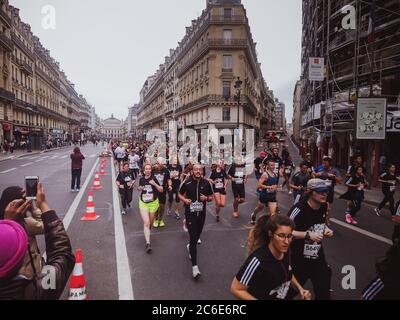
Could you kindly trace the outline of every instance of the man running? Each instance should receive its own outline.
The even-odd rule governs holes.
[[[233,217],[238,218],[240,214],[238,209],[240,204],[245,203],[245,185],[247,182],[246,167],[242,160],[240,156],[238,156],[235,161],[231,166],[228,172],[228,177],[232,182],[232,190],[234,198],[233,209],[234,207]]]
[[[116,159],[118,163],[118,170],[120,170],[122,169],[121,166],[126,156],[126,151],[124,147],[123,148],[122,143],[118,145],[118,146],[114,151]]]
[[[179,208],[179,204],[180,200],[178,195],[179,189],[181,182],[182,174],[183,170],[181,165],[177,163],[179,162],[177,157],[173,157],[171,162],[168,166],[167,168],[169,172],[170,178],[172,182],[172,190],[167,194],[169,194],[168,203],[169,207],[168,208],[168,215],[172,217],[172,204],[175,199],[175,208],[174,215],[175,219],[180,220]]]
[[[382,201],[375,210],[376,216],[381,216],[381,210],[383,209],[387,202],[389,202],[391,214],[393,217],[395,214],[395,210],[394,206],[395,202],[394,200],[394,196],[396,189],[396,185],[397,181],[400,181],[400,176],[396,176],[396,166],[393,164],[389,164],[387,171],[383,173],[380,177],[379,181],[382,185],[382,190],[384,197]]]
[[[211,185],[206,179],[202,178],[202,173],[203,169],[201,165],[195,164],[193,167],[192,174],[181,186],[179,192],[179,197],[185,206],[185,219],[189,234],[190,241],[187,247],[192,264],[192,275],[195,280],[197,280],[201,274],[197,262],[197,244],[203,229],[206,217],[206,203],[212,201],[213,197],[213,193]]]
[[[220,210],[225,207],[226,201],[226,188],[228,180],[228,177],[225,171],[221,160],[218,160],[216,164],[216,168],[212,171],[208,180],[213,187],[216,205],[216,221],[219,222],[220,220]]]
[[[328,192],[327,201],[328,207],[327,222],[329,226],[329,221],[330,213],[332,209],[332,205],[334,200],[334,189],[336,184],[342,184],[342,179],[339,170],[333,167],[333,161],[331,157],[325,156],[323,159],[323,164],[314,170],[313,177],[324,180],[328,188]]]
[[[132,198],[133,186],[135,183],[135,179],[132,173],[130,172],[128,163],[124,163],[122,171],[118,174],[118,176],[116,180],[116,183],[119,189],[121,199],[122,207],[123,207],[122,211],[122,215],[126,215],[127,211],[127,205],[130,209]]]
[[[157,213],[153,225],[154,228],[165,227],[165,221],[164,223],[163,218],[165,211],[166,199],[167,191],[172,192],[172,182],[170,178],[169,171],[165,166],[165,162],[164,158],[160,157],[157,159],[157,163],[154,167],[154,176],[159,183],[162,188],[163,186],[163,191],[158,194],[159,203],[160,203],[158,212]]]
[[[256,179],[259,180],[264,172],[263,161],[267,156],[267,153],[263,151],[259,153],[259,155],[254,161],[254,171]]]
[[[283,160],[284,170],[284,178],[285,180],[283,184],[282,185],[282,191],[285,185],[286,185],[288,189],[288,194],[291,195],[292,193],[291,187],[290,186],[290,182],[291,176],[296,167],[295,166],[290,155],[288,155],[286,159]]]
[[[292,245],[292,265],[294,274],[298,281],[302,286],[310,279],[314,289],[316,300],[330,300],[330,283],[331,271],[326,261],[322,241],[326,237],[333,237],[333,231],[328,228],[326,224],[327,206],[327,197],[329,190],[324,180],[318,179],[312,179],[308,181],[307,188],[310,192],[305,198],[305,201],[301,201],[292,208],[288,215],[294,222],[296,226],[295,230],[293,234],[295,238]],[[291,295],[293,298],[294,294],[292,291]]]
[[[310,173],[314,172],[314,164],[312,160],[312,156],[311,153],[307,153],[305,157],[304,162],[308,168],[309,173],[312,174]]]
[[[129,164],[129,168],[135,179],[136,179],[139,174],[139,165],[140,159],[139,157],[133,149],[132,149],[131,153],[128,157]]]
[[[302,198],[306,189],[308,181],[311,179],[311,175],[308,170],[309,168],[306,162],[302,162],[300,165],[300,171],[296,173],[293,177],[291,181],[290,187],[294,190],[294,205],[298,203]]]

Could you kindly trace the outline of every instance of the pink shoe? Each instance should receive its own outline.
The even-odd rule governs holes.
[[[358,225],[358,222],[356,220],[352,219],[352,224],[354,225]]]
[[[346,214],[345,219],[348,224],[352,224],[353,220],[352,216],[350,214]]]

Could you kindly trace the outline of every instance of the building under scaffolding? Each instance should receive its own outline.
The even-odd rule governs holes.
[[[303,0],[302,68],[301,121],[300,145],[302,153],[311,152],[318,163],[325,154],[331,155],[338,167],[345,168],[354,154],[362,154],[366,160],[368,173],[376,180],[379,170],[379,159],[383,154],[390,161],[400,164],[400,148],[392,148],[397,144],[400,137],[400,128],[390,127],[385,140],[356,140],[355,124],[357,103],[357,98],[366,97],[380,97],[387,98],[389,117],[399,115],[400,103],[400,0],[353,1],[339,0]],[[309,62],[310,57],[325,57],[325,80],[314,82],[308,80]],[[356,15],[355,29],[343,29],[343,21],[346,15],[341,9],[347,5],[354,6]],[[388,118],[388,124],[393,120]]]

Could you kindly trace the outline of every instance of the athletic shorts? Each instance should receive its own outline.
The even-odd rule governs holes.
[[[226,190],[224,189],[214,189],[214,191],[213,189],[214,193],[218,193],[222,195],[226,195]]]
[[[139,208],[142,209],[148,210],[151,213],[156,213],[158,211],[160,204],[158,199],[157,199],[154,201],[148,203],[144,203],[140,198],[139,200]]]
[[[238,198],[239,197],[243,199],[245,198],[245,186],[243,185],[240,186],[236,185],[232,185],[232,189],[234,197],[234,198]]]
[[[168,192],[164,191],[163,193],[159,193],[158,195],[159,203],[162,204],[166,204],[166,193]]]
[[[260,194],[259,201],[264,204],[267,205],[269,203],[275,203],[277,202],[276,195],[276,194],[267,195],[263,194]]]

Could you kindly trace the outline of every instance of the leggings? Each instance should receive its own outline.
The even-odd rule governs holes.
[[[352,207],[350,211],[350,215],[354,218],[358,212],[359,212],[361,208],[362,201],[361,199],[358,199],[350,201],[352,202]]]
[[[132,197],[133,189],[130,189],[126,187],[124,189],[120,189],[120,193],[122,205],[123,209],[126,209],[128,204],[130,204],[132,200]]]
[[[390,205],[390,210],[392,215],[395,215],[394,200],[394,193],[392,192],[384,192],[384,198],[380,204],[379,203],[378,209],[380,210],[385,206],[388,201]]]
[[[192,266],[197,266],[197,243],[199,239],[203,229],[205,223],[206,215],[205,210],[197,214],[195,213],[185,212],[186,223],[190,239],[189,247],[189,251],[191,256]]]
[[[131,172],[135,180],[136,180],[136,179],[139,174],[139,169],[130,169]]]
[[[71,189],[75,189],[75,185],[79,190],[80,186],[81,180],[82,169],[72,169]]]

